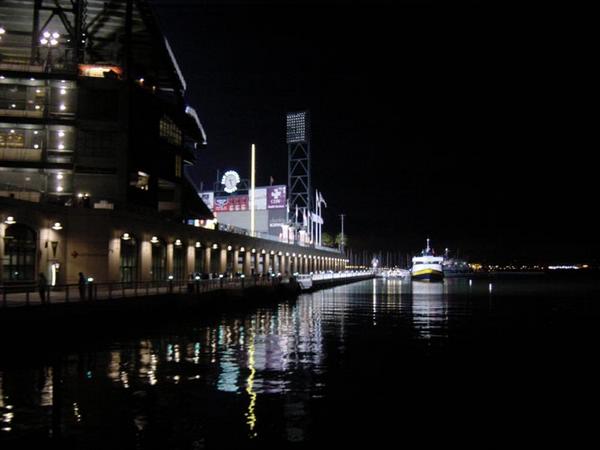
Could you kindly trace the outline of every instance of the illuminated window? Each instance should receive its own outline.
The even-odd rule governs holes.
[[[24,130],[20,129],[0,129],[0,148],[23,148],[25,141],[25,134]]]
[[[182,146],[182,133],[178,126],[166,115],[161,118],[160,123],[160,137],[165,139],[169,143],[176,146]]]

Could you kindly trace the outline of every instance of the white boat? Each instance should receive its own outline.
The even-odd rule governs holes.
[[[377,274],[378,279],[379,278],[397,278],[402,279],[406,278],[410,275],[410,271],[406,269],[392,269],[390,270],[382,271]]]
[[[301,291],[306,291],[311,289],[313,284],[312,281],[312,275],[308,274],[298,274],[297,276],[296,274],[296,279],[300,287]]]
[[[443,281],[444,275],[442,263],[443,265],[444,258],[435,256],[430,246],[430,239],[427,239],[427,247],[422,251],[420,256],[416,256],[412,258],[411,278],[416,281]]]

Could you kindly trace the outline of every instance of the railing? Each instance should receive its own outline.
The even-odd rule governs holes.
[[[312,281],[322,281],[340,279],[363,277],[367,276],[374,275],[374,271],[350,271],[348,272],[329,272],[313,274],[312,277]]]
[[[161,295],[184,294],[198,294],[225,289],[242,289],[253,286],[271,286],[290,280],[284,280],[281,276],[264,275],[251,277],[224,277],[209,279],[179,280],[170,280],[158,282],[135,282],[103,283],[90,282],[82,285],[76,284],[70,284],[41,287],[35,283],[16,285],[8,285],[0,286],[0,307],[4,308],[13,307],[25,307],[34,305],[65,304],[82,302],[82,303],[124,298],[135,298]],[[363,277],[374,274],[372,271],[352,271],[348,272],[322,273],[300,275],[296,277],[311,277],[313,281],[322,281]]]
[[[77,284],[70,284],[41,287],[34,283],[28,284],[0,286],[0,308],[25,306],[97,301],[125,298],[133,298],[159,295],[182,294],[197,294],[224,289],[241,289],[252,286],[267,286],[281,283],[281,277],[257,276],[255,277],[225,277],[209,279],[191,280],[170,280],[158,282],[135,282],[101,283],[92,282],[81,285]]]

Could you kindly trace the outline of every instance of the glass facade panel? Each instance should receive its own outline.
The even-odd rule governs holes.
[[[183,245],[178,246],[174,245],[173,250],[173,275],[175,280],[183,280],[186,278],[185,271],[185,254]]]
[[[160,137],[165,139],[169,143],[176,146],[182,146],[182,133],[178,126],[167,116],[163,116],[160,121],[159,131]]]
[[[152,262],[151,266],[152,274],[152,281],[166,281],[166,247],[163,242],[159,242],[152,245]]]
[[[121,281],[125,283],[129,283],[137,281],[138,253],[138,248],[137,241],[134,237],[129,239],[121,239],[121,259],[120,263]]]
[[[3,266],[3,279],[6,281],[12,281],[33,282],[36,278],[35,269],[36,247],[36,234],[33,230],[26,226],[21,224],[15,224],[7,227],[4,240],[5,244]]]

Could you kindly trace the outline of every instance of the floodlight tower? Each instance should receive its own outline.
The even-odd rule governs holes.
[[[288,188],[290,220],[294,220],[296,208],[300,211],[310,215],[312,210],[311,181],[310,140],[310,130],[309,115],[308,111],[299,111],[295,112],[288,112],[286,125],[287,127],[286,140],[288,147]]]

